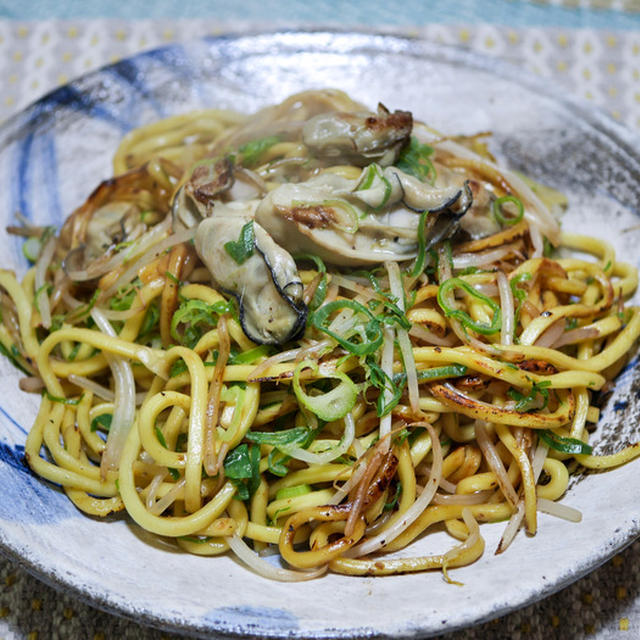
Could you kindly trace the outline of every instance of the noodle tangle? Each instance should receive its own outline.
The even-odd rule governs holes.
[[[563,230],[558,220],[564,196],[497,165],[483,137],[444,137],[402,111],[369,111],[339,91],[307,91],[250,116],[215,109],[177,116],[128,132],[114,155],[114,178],[100,185],[58,230],[27,227],[20,232],[39,241],[40,251],[21,281],[9,270],[0,270],[2,349],[25,374],[22,388],[42,393],[40,408],[25,445],[26,461],[39,476],[61,487],[80,510],[95,517],[123,511],[145,530],[174,541],[181,550],[203,556],[234,553],[252,570],[274,580],[308,580],[330,571],[352,575],[380,575],[437,569],[444,572],[476,561],[486,548],[479,523],[509,521],[498,551],[504,551],[521,528],[534,535],[540,511],[576,521],[581,515],[561,501],[576,465],[600,470],[626,463],[640,454],[638,443],[606,456],[595,455],[588,439],[599,416],[593,393],[606,389],[630,357],[640,333],[640,308],[630,305],[638,283],[637,270],[616,258],[613,248],[600,239]],[[450,550],[439,554],[397,555],[440,523],[453,539]],[[262,556],[278,550],[284,566],[278,569]]]

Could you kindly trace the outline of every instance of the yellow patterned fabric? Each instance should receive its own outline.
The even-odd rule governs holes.
[[[640,32],[612,32],[584,29],[540,28],[515,29],[494,24],[456,25],[432,24],[413,29],[398,29],[394,32],[470,49],[511,62],[545,78],[571,96],[584,99],[632,128],[640,129]],[[223,23],[215,20],[147,20],[132,22],[106,20],[44,21],[36,23],[0,22],[0,73],[4,89],[0,102],[0,121],[12,115],[43,94],[82,74],[140,51],[187,39],[253,28],[257,25]],[[447,640],[471,640],[489,638],[574,638],[586,636],[602,640],[617,637],[640,637],[640,542],[635,543],[599,570],[547,600],[476,628],[447,635]],[[1,560],[0,565],[0,638],[15,639],[71,638],[159,640],[178,636],[154,630],[96,611],[69,595],[62,596],[26,574],[10,561]],[[540,4],[640,12],[639,0],[539,0]]]
[[[544,78],[569,95],[586,100],[632,128],[640,129],[640,34],[636,31],[614,31],[533,27],[518,29],[488,24],[463,25],[429,24],[413,29],[396,28],[394,32],[467,48],[492,56],[503,58]],[[0,22],[0,75],[4,80],[4,90],[0,102],[0,120],[9,116],[50,90],[82,74],[141,51],[184,40],[241,30],[241,25],[205,19],[123,21],[114,19],[103,20],[47,21],[32,23]],[[554,3],[570,6],[623,4],[625,10],[640,10],[637,0],[615,2],[572,0],[547,0]],[[250,30],[255,25],[242,25]]]

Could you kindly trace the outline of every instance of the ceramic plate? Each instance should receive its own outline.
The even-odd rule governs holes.
[[[569,101],[541,82],[477,54],[389,36],[320,32],[300,32],[211,39],[152,51],[102,69],[53,92],[4,125],[0,131],[0,213],[5,226],[18,210],[36,223],[59,223],[110,171],[110,160],[120,138],[130,129],[163,116],[211,106],[251,111],[305,88],[338,87],[374,109],[379,100],[392,109],[406,109],[446,133],[494,132],[492,148],[509,165],[566,192],[571,203],[563,227],[599,235],[613,243],[624,258],[638,264],[640,181],[640,140],[602,115]],[[574,480],[563,502],[583,511],[583,521],[578,525],[540,514],[539,532],[533,539],[521,533],[507,553],[497,557],[493,553],[505,524],[482,525],[487,552],[476,564],[452,572],[463,587],[446,584],[439,572],[379,578],[351,578],[335,575],[294,585],[270,582],[247,571],[230,557],[206,559],[179,553],[145,535],[125,517],[100,521],[81,515],[58,489],[34,477],[23,463],[23,446],[39,400],[18,390],[19,375],[3,358],[0,363],[0,544],[7,553],[46,581],[71,590],[98,606],[156,626],[206,636],[211,634],[290,638],[421,637],[477,623],[549,595],[599,565],[639,534],[640,502],[628,498],[640,493],[640,461],[606,473],[584,475]],[[621,441],[637,441],[640,377],[634,359],[620,377],[598,426],[598,451],[610,451]],[[2,264],[23,272],[26,266],[18,240],[1,235]],[[424,538],[410,552],[430,553],[452,545],[441,533]]]

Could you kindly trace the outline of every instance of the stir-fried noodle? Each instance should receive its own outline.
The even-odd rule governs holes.
[[[26,458],[33,471],[61,487],[80,510],[98,517],[125,510],[140,526],[199,556],[232,552],[262,575],[280,580],[305,580],[330,572],[381,575],[438,568],[444,570],[474,562],[485,550],[478,522],[509,520],[498,550],[503,551],[521,528],[535,534],[538,510],[576,521],[581,514],[558,502],[576,465],[600,469],[622,464],[640,453],[638,444],[608,456],[593,456],[588,433],[600,415],[591,394],[607,387],[626,362],[640,331],[640,309],[624,304],[635,292],[638,274],[602,240],[561,230],[557,217],[566,203],[561,194],[497,165],[487,148],[487,135],[452,137],[439,134],[403,111],[371,113],[337,90],[300,93],[250,117],[214,110],[173,117],[128,133],[114,157],[114,178],[101,184],[58,230],[24,225],[10,230],[27,236],[24,253],[35,263],[20,282],[11,271],[0,271],[3,351],[25,372],[21,388],[42,394],[41,407],[26,443]],[[393,555],[440,522],[457,542],[444,554],[415,557]],[[260,556],[276,548],[289,568],[277,568]]]

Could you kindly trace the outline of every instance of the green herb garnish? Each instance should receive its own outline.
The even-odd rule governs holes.
[[[515,410],[518,412],[526,412],[533,408],[539,401],[539,397],[542,398],[543,402],[542,406],[537,408],[543,409],[548,405],[549,399],[549,392],[547,388],[550,386],[551,382],[547,380],[537,383],[533,383],[532,388],[526,396],[518,391],[512,388],[507,391],[508,395],[514,400],[516,401]]]
[[[335,339],[341,346],[354,355],[365,355],[377,351],[383,340],[383,332],[381,323],[365,306],[353,300],[336,300],[323,305],[310,316],[311,325]],[[345,308],[355,311],[356,316],[362,316],[362,322],[356,327],[361,330],[356,334],[360,339],[356,341],[343,336],[329,329],[326,325],[332,313]]]
[[[280,141],[279,137],[274,135],[250,141],[244,144],[238,148],[238,153],[241,154],[241,164],[246,167],[252,167],[257,165],[263,153]]]
[[[436,170],[430,158],[434,151],[433,147],[420,143],[415,136],[411,136],[410,143],[401,151],[395,166],[405,172],[415,177],[424,182],[434,183],[436,178]]]
[[[590,455],[594,449],[591,446],[577,439],[561,436],[550,430],[545,429],[537,432],[540,438],[551,448],[560,452],[570,454],[583,454]]]
[[[107,413],[101,414],[95,417],[91,422],[90,428],[92,432],[100,430],[107,432],[109,431],[111,426],[112,420],[112,414]]]
[[[219,316],[231,312],[233,307],[229,302],[222,300],[210,305],[201,300],[195,299],[183,300],[173,315],[170,332],[172,337],[179,343],[193,348],[205,332],[216,327]],[[181,324],[183,328],[182,336],[178,332],[178,328]]]
[[[260,448],[256,445],[248,445],[243,443],[232,450],[226,457],[224,464],[225,476],[230,479],[237,489],[236,496],[239,500],[246,501],[251,497],[260,484],[259,461],[260,463]]]
[[[255,237],[252,219],[241,228],[239,237],[237,241],[229,241],[224,244],[225,251],[229,254],[238,265],[242,264],[253,254],[255,246]]]

